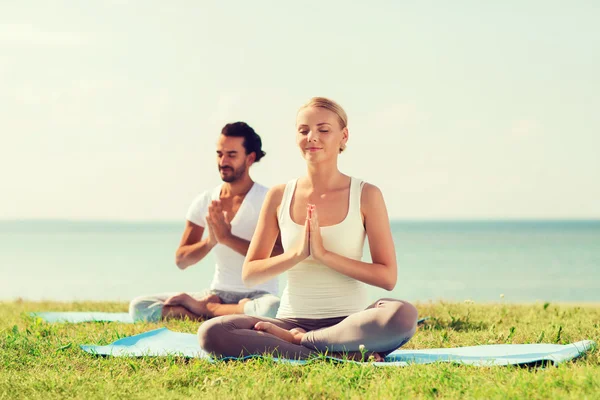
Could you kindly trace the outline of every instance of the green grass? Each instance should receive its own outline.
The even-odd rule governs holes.
[[[28,316],[29,311],[126,311],[126,303],[40,303],[15,301],[0,304],[0,399],[34,398],[190,398],[332,398],[516,398],[546,399],[551,398],[600,398],[600,354],[596,348],[582,358],[555,367],[541,368],[499,367],[481,368],[445,364],[417,365],[401,368],[377,368],[369,365],[335,364],[325,361],[317,361],[305,366],[293,366],[275,363],[269,360],[211,363],[204,360],[188,360],[176,357],[150,358],[102,358],[92,356],[80,350],[78,344],[108,344],[122,337],[136,334],[165,325],[150,323],[127,324],[113,323],[49,324]],[[481,344],[514,343],[567,343],[588,339],[600,342],[600,306],[537,304],[533,305],[424,303],[417,305],[421,315],[429,315],[433,318],[418,332],[405,348],[451,347]],[[199,324],[187,321],[174,321],[166,324],[171,330],[195,333]]]

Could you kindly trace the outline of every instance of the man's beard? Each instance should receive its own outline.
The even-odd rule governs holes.
[[[232,168],[234,167],[229,167],[219,168],[219,171],[227,171],[228,175],[225,176],[221,175],[221,179],[225,182],[230,183],[234,182],[240,179],[244,174],[246,170],[246,168],[244,164],[242,164],[238,169]]]

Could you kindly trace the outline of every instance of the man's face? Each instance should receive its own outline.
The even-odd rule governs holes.
[[[217,156],[218,169],[222,180],[229,183],[235,182],[244,176],[249,165],[249,157],[246,153],[243,145],[244,139],[243,137],[228,137],[220,134],[217,144],[217,148],[216,152]]]

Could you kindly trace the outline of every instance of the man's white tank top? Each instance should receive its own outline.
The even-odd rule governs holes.
[[[287,283],[282,296],[277,318],[303,318],[320,319],[346,316],[364,309],[368,306],[365,284],[355,279],[342,274],[318,262],[310,256],[287,271]],[[362,258],[365,236],[365,232],[360,210],[360,201],[363,182],[355,178],[351,178],[348,214],[341,223],[320,228],[325,249],[345,257],[357,260]],[[279,212],[278,219],[283,248],[287,251],[304,238],[304,225],[297,224],[291,218],[291,203],[298,179],[288,182],[285,188]]]

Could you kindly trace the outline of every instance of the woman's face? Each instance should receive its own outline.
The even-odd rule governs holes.
[[[308,161],[320,161],[337,157],[341,148],[346,142],[348,138],[348,132],[347,128],[341,128],[338,116],[333,112],[321,107],[308,107],[301,110],[297,116],[297,143],[304,158]]]

